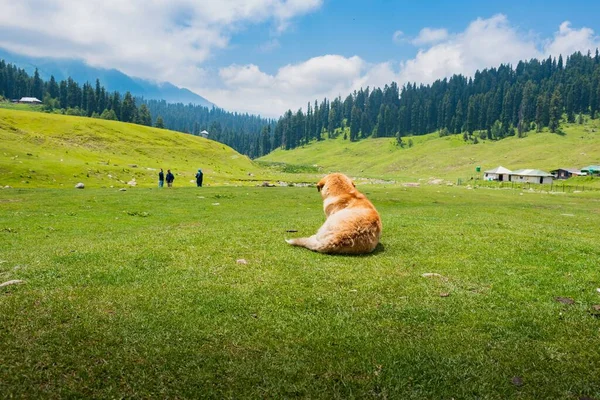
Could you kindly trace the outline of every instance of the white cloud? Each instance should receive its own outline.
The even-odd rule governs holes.
[[[560,25],[558,33],[556,32],[553,39],[546,42],[544,49],[545,55],[550,55],[558,57],[559,53],[564,56],[569,55],[577,51],[580,51],[585,54],[589,50],[593,51],[600,45],[600,37],[596,36],[591,28],[572,29],[570,21],[565,21]]]
[[[227,88],[238,89],[252,88],[256,89],[263,88],[268,88],[273,84],[274,78],[260,71],[256,65],[251,64],[243,66],[234,65],[224,68],[219,71],[219,76]]]
[[[220,76],[225,85],[218,89],[196,88],[201,93],[224,108],[276,117],[281,115],[288,109],[306,108],[306,102],[325,97],[332,99],[339,95],[345,96],[361,87],[381,87],[395,80],[400,86],[409,82],[428,83],[457,74],[472,76],[477,70],[509,63],[514,64],[521,60],[544,57],[550,52],[557,56],[558,52],[566,56],[577,50],[584,52],[600,47],[600,41],[590,28],[572,29],[568,23],[563,23],[552,39],[541,40],[533,34],[520,32],[503,14],[486,19],[479,18],[469,24],[463,32],[450,35],[446,30],[422,30],[419,36],[424,43],[428,42],[430,46],[419,50],[414,58],[398,63],[387,62],[372,64],[357,56],[345,57],[334,55],[315,57],[301,63],[286,65],[272,75],[264,73],[257,65],[233,66],[220,70]],[[403,32],[397,31],[394,35],[395,40],[404,40]]]
[[[434,29],[425,27],[420,31],[418,36],[411,41],[414,45],[420,46],[440,42],[447,39],[449,35],[447,29]]]
[[[281,47],[281,45],[278,39],[277,38],[273,38],[268,41],[261,44],[258,49],[261,53],[269,53]]]
[[[396,30],[392,36],[392,38],[393,42],[398,43],[404,42],[405,40],[405,36],[403,31],[397,30],[397,32]]]
[[[295,110],[301,107],[306,107],[307,102],[326,97],[333,98],[339,95],[347,95],[350,91],[355,89],[368,65],[359,57],[345,57],[337,55],[327,55],[313,58],[301,63],[283,66],[273,75],[266,74],[255,65],[233,65],[219,70],[219,76],[224,86],[220,88],[197,88],[198,91],[215,103],[227,109],[259,114],[272,117],[277,117],[290,108]]]
[[[535,57],[540,54],[536,45],[535,40],[519,33],[516,28],[512,27],[504,15],[497,15],[487,19],[479,18],[469,24],[464,32],[451,36],[446,40],[427,49],[419,50],[415,58],[401,63],[400,82],[413,82],[430,83],[437,79],[457,74],[471,75],[478,69],[497,66],[502,63],[515,63],[521,60]]]
[[[322,5],[323,0],[153,0],[87,0],[83,1],[61,0],[0,0],[0,46],[12,52],[36,56],[79,58],[94,66],[119,69],[128,74],[150,79],[170,81],[179,85],[189,86],[196,83],[198,75],[203,75],[201,65],[214,54],[215,50],[228,46],[230,37],[248,24],[271,22],[279,32],[283,31],[295,17],[314,11]],[[189,76],[185,74],[191,70],[195,72]]]

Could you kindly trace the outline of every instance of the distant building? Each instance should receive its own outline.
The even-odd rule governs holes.
[[[204,138],[208,138],[209,134],[209,132],[205,130],[204,130],[200,132],[200,136]]]
[[[581,170],[574,168],[561,168],[551,171],[551,174],[557,179],[567,179],[573,176],[581,176],[586,175],[586,173],[581,171]]]
[[[588,174],[589,175],[600,175],[600,165],[589,165],[589,166],[582,168],[581,167],[581,172],[584,172]]]
[[[510,177],[511,171],[501,166],[498,166],[497,168],[490,170],[484,171],[484,180],[491,181],[510,181]]]
[[[553,181],[553,176],[549,173],[540,170],[534,169],[519,169],[521,170],[513,171],[510,175],[509,180],[515,182],[528,183],[547,184],[551,184]]]
[[[34,97],[23,97],[17,101],[18,103],[25,104],[42,104],[42,101]]]

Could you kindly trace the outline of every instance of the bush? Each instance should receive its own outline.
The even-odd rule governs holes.
[[[78,108],[80,107],[76,107],[74,108],[67,108],[66,113],[66,115],[77,116],[81,116],[86,115]]]

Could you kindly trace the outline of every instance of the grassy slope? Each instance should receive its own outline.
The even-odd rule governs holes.
[[[439,186],[407,188],[361,185],[381,213],[384,226],[381,249],[366,257],[325,256],[285,244],[283,237],[312,234],[323,221],[321,202],[314,188],[257,188],[207,187],[200,193],[194,188],[119,190],[12,189],[0,191],[0,282],[21,278],[26,283],[0,288],[0,393],[6,398],[220,398],[561,399],[600,398],[600,321],[592,306],[600,303],[598,228],[600,215],[597,193],[552,194]],[[574,299],[570,306],[554,300],[558,295]],[[422,277],[422,273],[440,273],[443,277]]]
[[[175,185],[190,185],[197,168],[202,168],[205,174],[204,180],[207,185],[237,183],[251,179],[259,180],[273,177],[275,173],[262,168],[227,146],[217,142],[177,132],[112,121],[34,112],[0,109],[0,185],[18,187],[71,187],[81,181],[88,187],[126,186],[125,183],[135,178],[139,186],[156,186],[158,168],[172,169],[176,176]]]
[[[582,125],[570,125],[563,127],[567,135],[561,136],[547,132],[538,133],[530,132],[527,137],[521,139],[514,137],[498,141],[487,141],[476,144],[466,144],[462,139],[462,135],[455,135],[441,138],[436,134],[411,137],[414,144],[412,148],[398,148],[391,138],[370,139],[352,143],[341,138],[312,143],[306,146],[289,151],[278,150],[260,159],[264,161],[286,162],[321,166],[328,171],[342,171],[353,175],[400,180],[402,181],[433,177],[452,179],[470,177],[474,172],[476,166],[481,166],[483,170],[495,168],[498,164],[510,169],[533,168],[549,171],[560,167],[583,167],[587,165],[600,163],[600,120],[594,120]]]

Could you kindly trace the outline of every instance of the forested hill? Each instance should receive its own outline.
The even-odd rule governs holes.
[[[478,138],[495,140],[514,135],[523,136],[530,130],[548,128],[553,132],[559,131],[562,118],[573,123],[579,114],[588,114],[595,119],[600,108],[600,56],[597,49],[595,55],[575,53],[563,60],[562,56],[540,60],[521,61],[515,66],[505,65],[476,72],[473,77],[455,75],[449,79],[438,80],[430,85],[407,84],[400,89],[395,82],[382,88],[365,88],[350,94],[345,98],[325,99],[320,102],[308,103],[306,110],[288,111],[279,119],[271,137],[270,148],[263,147],[266,153],[277,148],[292,149],[313,140],[320,140],[340,134],[340,128],[350,128],[343,131],[351,142],[370,137],[397,137],[402,144],[402,137],[410,135],[421,135],[439,130],[441,135],[462,134],[465,140],[477,142]]]
[[[88,82],[81,85],[71,77],[58,81],[52,76],[46,81],[42,79],[37,69],[31,77],[24,69],[0,59],[0,101],[19,99],[23,97],[35,97],[44,101],[40,109],[47,112],[120,121],[174,130],[198,135],[203,130],[208,130],[210,139],[224,143],[251,157],[258,157],[267,142],[270,149],[269,133],[276,122],[258,116],[228,112],[220,108],[178,103],[168,103],[164,101],[135,98],[129,91],[122,95],[119,91],[109,92],[97,78],[94,85]]]
[[[267,148],[271,149],[269,135],[276,122],[259,116],[229,112],[215,107],[208,108],[191,104],[171,103],[155,100],[144,100],[152,116],[161,116],[165,126],[169,129],[198,135],[203,130],[208,130],[210,139],[219,141],[252,158],[256,158],[261,154],[266,154],[264,145],[259,141],[268,142]]]

